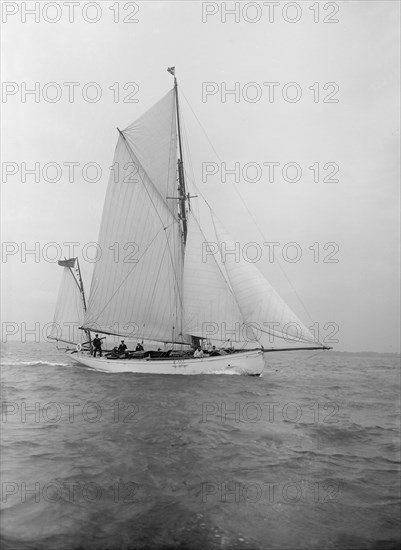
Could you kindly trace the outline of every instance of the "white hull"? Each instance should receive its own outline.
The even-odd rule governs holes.
[[[262,351],[256,351],[242,352],[223,356],[198,358],[159,360],[133,359],[121,359],[111,360],[106,357],[96,358],[83,354],[72,355],[71,357],[77,362],[85,366],[99,371],[111,373],[123,373],[128,372],[135,373],[158,374],[181,374],[188,375],[211,374],[224,374],[259,375],[263,372],[264,366],[264,359]]]

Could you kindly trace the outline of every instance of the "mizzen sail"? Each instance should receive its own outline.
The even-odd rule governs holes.
[[[85,333],[80,330],[78,330],[82,323],[84,318],[84,307],[81,288],[73,271],[76,261],[75,257],[70,259],[58,261],[63,268],[63,273],[58,295],[52,328],[48,337],[50,339],[72,344],[82,343],[86,337]]]

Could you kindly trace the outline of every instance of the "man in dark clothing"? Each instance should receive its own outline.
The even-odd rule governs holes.
[[[118,358],[119,354],[118,356],[118,350],[117,346],[115,346],[112,351],[109,355],[109,357],[113,359]]]
[[[138,341],[136,348],[135,352],[136,351],[144,351],[144,349],[141,343],[139,342]]]
[[[210,356],[220,356],[219,350],[218,352],[216,348],[213,344],[211,351],[210,352]]]
[[[98,352],[100,357],[102,357],[101,341],[98,336],[98,334],[96,334],[96,336],[94,340],[93,341],[94,352],[93,356],[96,357],[96,353]]]
[[[120,345],[118,349],[118,353],[121,354],[125,354],[126,350],[127,350],[127,346],[125,345],[124,340],[122,340]]]

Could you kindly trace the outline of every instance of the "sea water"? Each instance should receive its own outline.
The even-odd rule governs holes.
[[[198,549],[355,549],[398,548],[400,541],[399,440],[399,356],[304,352],[268,353],[263,377],[225,376],[174,376],[100,373],[74,364],[70,356],[57,351],[51,344],[10,343],[4,347],[2,362],[2,549],[158,549],[165,548]]]

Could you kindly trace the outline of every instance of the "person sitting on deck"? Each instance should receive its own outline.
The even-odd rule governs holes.
[[[115,346],[112,351],[109,355],[110,358],[118,358],[119,354],[118,355],[118,350],[117,346]]]
[[[204,356],[204,354],[201,348],[201,346],[197,346],[199,347],[195,350],[194,355],[195,358],[203,358]]]
[[[93,341],[93,347],[94,349],[93,356],[96,357],[96,353],[98,352],[100,357],[102,357],[102,351],[101,347],[102,343],[97,333],[96,336]]]
[[[219,352],[213,344],[211,351],[210,352],[210,356],[220,356],[220,353]]]
[[[124,340],[121,340],[121,343],[118,348],[118,353],[121,354],[125,354],[127,349],[127,347],[124,342]]]
[[[144,351],[144,348],[140,342],[138,342],[136,347],[135,351]]]

